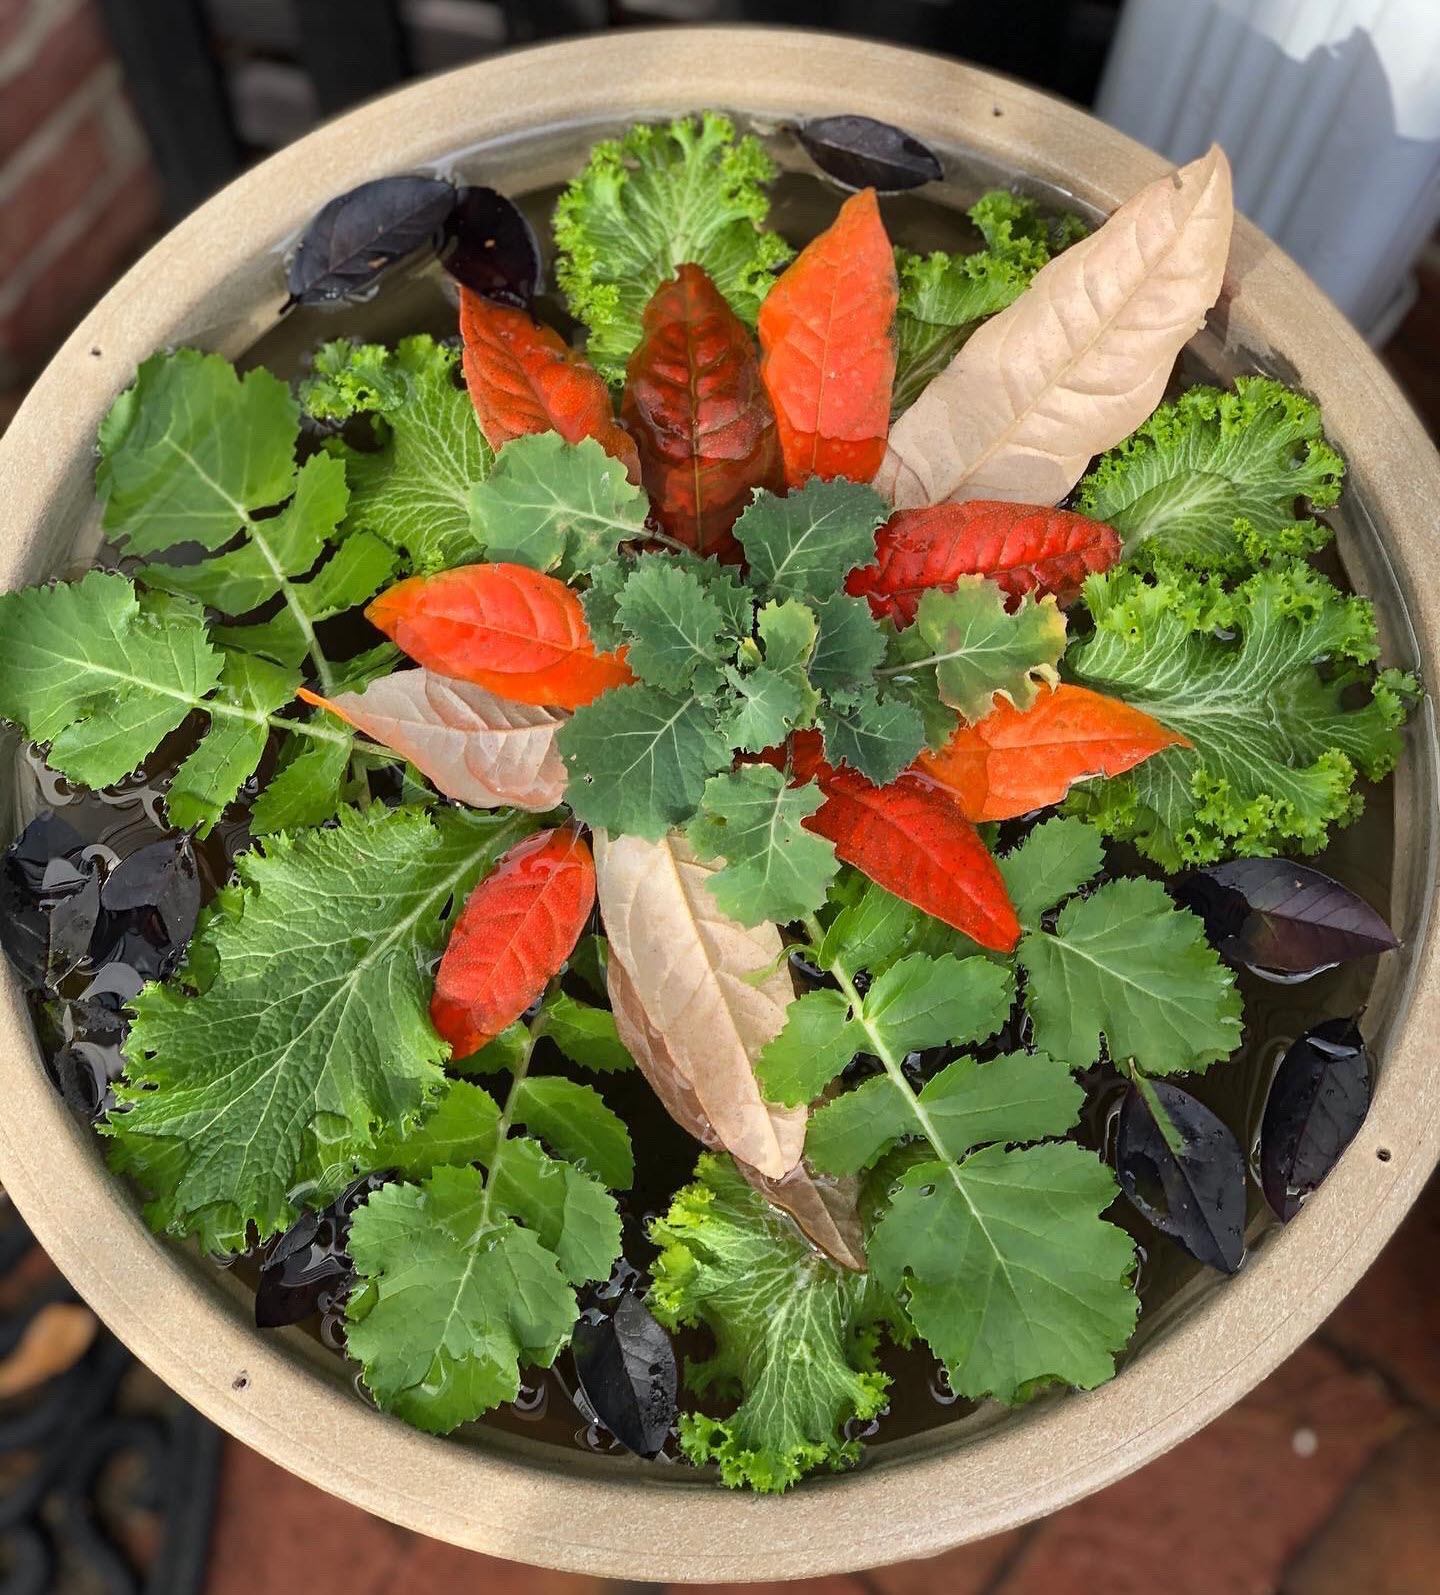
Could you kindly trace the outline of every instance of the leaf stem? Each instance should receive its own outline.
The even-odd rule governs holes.
[[[695,552],[689,546],[663,532],[646,530],[643,535],[643,541],[655,543],[674,552],[686,554]]]

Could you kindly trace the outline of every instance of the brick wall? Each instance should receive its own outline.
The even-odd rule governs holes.
[[[0,0],[0,394],[17,392],[126,265],[160,229],[160,194],[142,133],[125,98],[120,73],[91,0]]]

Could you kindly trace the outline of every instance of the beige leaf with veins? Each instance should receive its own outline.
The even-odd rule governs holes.
[[[554,746],[556,733],[567,717],[559,711],[512,702],[474,685],[421,669],[401,670],[370,683],[362,693],[342,693],[330,700],[301,689],[304,700],[325,707],[368,736],[405,757],[446,796],[476,808],[511,806],[541,812],[554,808],[562,800],[568,774]]]
[[[783,1178],[799,1161],[805,1140],[806,1110],[780,1108],[763,1100],[752,1069],[756,1055],[781,1029],[794,993],[778,930],[771,924],[749,929],[720,912],[707,884],[719,866],[700,862],[684,837],[672,832],[658,842],[594,832],[598,898],[610,945],[611,993],[620,1032],[674,1118],[693,1133],[698,1115],[727,1150],[772,1178]],[[663,1042],[644,1057],[646,1028]],[[654,1080],[652,1069],[675,1078],[665,1089]],[[617,995],[616,965],[624,966]]]
[[[1222,150],[1214,145],[1205,156],[1138,191],[1093,234],[1066,250],[1037,273],[1026,292],[980,328],[891,429],[888,450],[873,485],[901,509],[952,500],[999,499],[1049,505],[1058,502],[1083,474],[1092,457],[1117,444],[1148,418],[1160,400],[1176,357],[1220,293],[1233,219],[1230,168]]]
[[[857,1175],[837,1176],[814,1171],[804,1159],[782,1180],[769,1179],[746,1164],[736,1162],[740,1172],[754,1190],[793,1219],[813,1245],[842,1266],[861,1273],[867,1270],[862,1223],[857,1209],[861,1183]]]

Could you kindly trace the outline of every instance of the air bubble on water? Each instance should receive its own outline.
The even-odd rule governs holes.
[[[1312,1428],[1300,1427],[1293,1432],[1291,1443],[1293,1452],[1298,1458],[1309,1459],[1316,1454],[1319,1444],[1318,1436]]]

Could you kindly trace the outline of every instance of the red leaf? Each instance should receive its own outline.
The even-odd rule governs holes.
[[[821,738],[814,732],[802,732],[792,738],[792,770],[796,783],[816,779],[826,800],[803,825],[834,843],[837,855],[879,885],[993,950],[1011,951],[1019,939],[1020,927],[998,867],[974,828],[940,787],[912,772],[880,789],[851,770],[831,767],[821,756]],[[771,753],[765,757],[783,765],[783,756]]]
[[[1108,525],[1068,511],[1003,501],[977,500],[899,511],[877,532],[877,563],[852,572],[845,584],[850,595],[867,597],[876,618],[889,618],[902,627],[913,622],[921,593],[931,588],[952,589],[960,576],[979,574],[992,580],[1016,601],[1026,593],[1054,596],[1062,607],[1076,600],[1086,576],[1106,570],[1120,557],[1121,539]]]
[[[610,688],[633,680],[622,654],[595,653],[579,598],[564,582],[517,564],[493,563],[464,566],[434,576],[410,578],[383,592],[365,611],[372,623],[426,669],[475,684],[516,703],[577,709]]]
[[[473,1053],[522,1015],[569,959],[595,904],[595,870],[589,847],[577,833],[567,828],[541,832],[514,846],[472,891],[453,929],[438,970],[431,1006],[431,1021],[459,1058]]]
[[[787,484],[795,486],[814,476],[870,481],[884,458],[896,361],[892,328],[899,294],[894,258],[872,188],[849,197],[831,227],[811,242],[776,282],[762,305],[758,327],[763,354],[761,370],[777,418]]]
[[[751,335],[700,266],[685,264],[655,291],[644,313],[644,338],[629,362],[622,413],[639,449],[642,480],[663,530],[702,554],[738,560],[740,548],[729,531],[755,488],[782,489],[783,471],[774,416],[764,389]]]
[[[945,789],[961,813],[974,822],[1011,818],[1060,801],[1074,782],[1091,776],[1116,776],[1169,746],[1188,746],[1187,740],[1121,700],[1064,683],[1039,697],[1024,713],[1000,699],[992,712],[972,726],[960,726],[942,751],[921,753],[916,768]]]
[[[515,437],[554,430],[572,444],[590,436],[625,466],[630,479],[639,482],[639,462],[633,438],[614,420],[608,389],[599,374],[552,329],[532,319],[528,312],[488,300],[461,286],[460,293],[460,329],[463,342],[463,367],[468,389],[486,439],[496,450]]]

